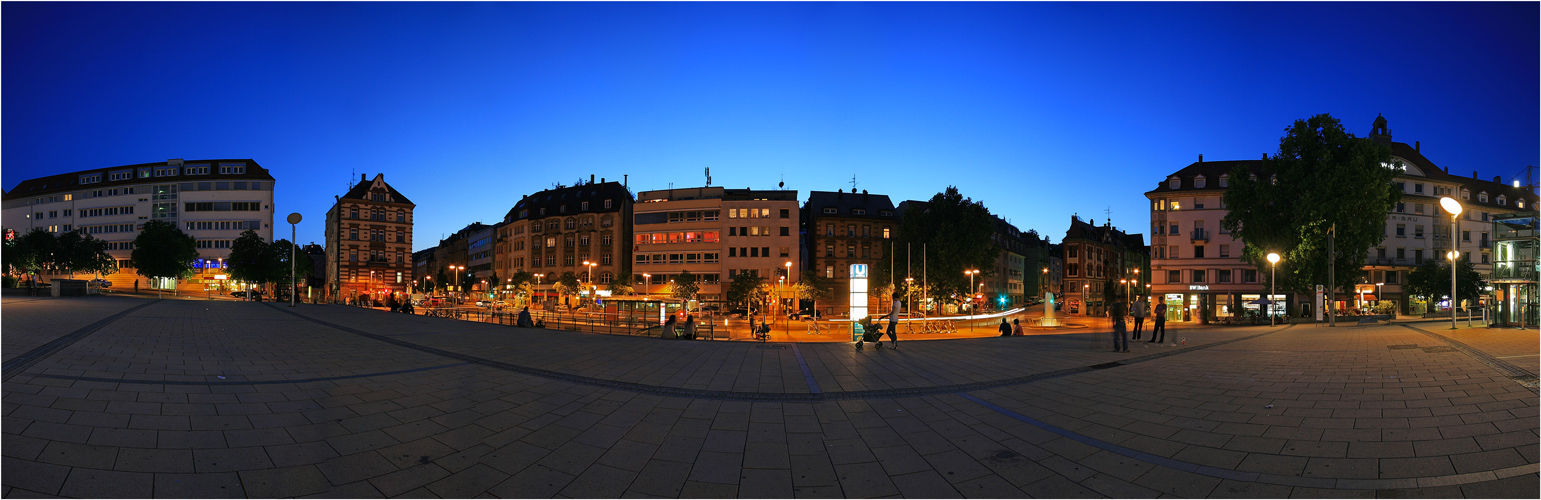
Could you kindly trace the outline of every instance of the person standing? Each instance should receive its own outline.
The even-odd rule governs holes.
[[[1148,343],[1160,343],[1164,342],[1166,304],[1158,302],[1153,312],[1154,318],[1154,323],[1152,333],[1152,338]]]
[[[1114,352],[1129,352],[1126,326],[1124,318],[1127,313],[1126,299],[1119,298],[1111,307],[1109,313],[1113,321],[1113,334]]]
[[[1141,340],[1142,327],[1146,313],[1148,309],[1148,305],[1143,296],[1137,299],[1134,303],[1132,311],[1133,319],[1133,325],[1132,340]]]
[[[888,323],[886,333],[890,340],[892,348],[897,349],[897,322],[898,316],[902,303],[900,300],[900,294],[896,290],[891,297],[891,310],[888,316]],[[883,346],[881,336],[876,344],[880,350]]]

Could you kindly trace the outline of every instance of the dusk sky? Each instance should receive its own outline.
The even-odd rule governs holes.
[[[810,190],[864,189],[899,200],[926,199],[951,184],[1019,227],[1061,240],[1072,212],[1102,222],[1108,208],[1117,227],[1148,234],[1149,212],[1143,193],[1202,154],[1206,160],[1255,159],[1272,152],[1291,121],[1329,112],[1362,137],[1380,112],[1398,142],[1421,141],[1423,155],[1456,174],[1513,179],[1541,156],[1541,79],[1537,3],[556,3],[345,3],[159,4],[6,2],[0,8],[3,188],[37,176],[169,159],[252,158],[276,176],[274,235],[288,238],[284,215],[300,211],[299,242],[320,242],[325,211],[358,174],[379,174],[417,204],[414,248],[423,250],[472,221],[495,222],[523,195],[590,176],[629,180],[631,191],[702,185],[709,166],[715,186],[772,189],[782,180],[805,201]]]

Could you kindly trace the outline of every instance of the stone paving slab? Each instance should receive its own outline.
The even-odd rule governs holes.
[[[1092,351],[1086,338],[1073,335],[901,342],[899,350],[855,349],[847,344],[771,344],[673,341],[511,328],[332,306],[283,307],[239,302],[163,301],[135,311],[4,382],[4,496],[243,496],[794,497],[799,496],[1064,497],[1401,495],[1422,488],[1448,496],[1533,497],[1537,486],[1537,393],[1458,350],[1388,348],[1411,344],[1433,346],[1430,337],[1404,327],[1195,329],[1180,333],[1181,346],[1135,345],[1133,354]],[[6,319],[32,325],[57,312],[43,303],[6,303]],[[1488,339],[1467,345],[1521,345],[1520,340]],[[928,388],[980,387],[953,393]]]

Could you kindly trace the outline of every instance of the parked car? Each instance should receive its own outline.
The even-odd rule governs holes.
[[[107,288],[111,287],[111,283],[107,280],[103,279],[94,279],[89,281],[91,284],[101,288]]]
[[[807,320],[822,319],[822,313],[812,310],[804,310],[798,312],[790,313],[788,316],[789,319],[798,320]]]
[[[243,290],[237,290],[229,293],[230,296],[238,298],[245,298],[247,292]]]

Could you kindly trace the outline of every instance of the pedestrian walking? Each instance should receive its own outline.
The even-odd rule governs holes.
[[[1141,340],[1142,325],[1148,309],[1148,305],[1144,297],[1140,297],[1135,302],[1133,306],[1133,323],[1132,340]]]
[[[1126,326],[1124,318],[1127,313],[1127,305],[1124,298],[1116,301],[1110,309],[1109,313],[1113,321],[1113,330],[1114,352],[1129,352]]]
[[[1150,343],[1164,343],[1166,304],[1158,302],[1153,311],[1154,321]]]
[[[1023,331],[1019,319],[1013,319],[1013,335],[1019,336],[1023,336]]]
[[[1001,323],[997,329],[1001,332],[1001,336],[1010,336],[1012,332],[1012,328],[1007,319],[1003,317]]]
[[[134,283],[134,292],[137,294],[139,291],[139,280],[135,279],[137,280]]]
[[[897,349],[897,322],[898,316],[902,302],[899,300],[901,296],[896,290],[891,297],[891,310],[888,319],[888,323],[886,333],[890,340],[892,348]],[[876,344],[880,350],[883,346],[881,336]]]

